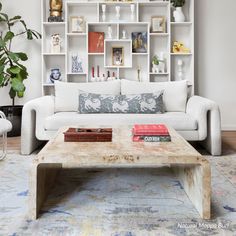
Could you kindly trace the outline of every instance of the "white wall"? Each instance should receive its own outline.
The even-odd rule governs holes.
[[[235,58],[236,52],[236,30],[235,26],[236,18],[236,0],[195,0],[195,24],[196,30],[195,34],[196,46],[196,86],[198,94],[216,101],[220,106],[222,117],[222,123],[223,129],[236,129],[236,62]],[[27,90],[24,98],[17,102],[22,105],[25,102],[41,95],[41,77],[40,42],[26,42],[21,40],[15,46],[22,50],[27,52],[30,59],[27,64],[30,75],[26,84]],[[22,15],[30,27],[40,31],[40,0],[2,0],[5,11],[12,15]],[[7,96],[8,91],[4,89],[0,89],[0,106],[11,102]]]

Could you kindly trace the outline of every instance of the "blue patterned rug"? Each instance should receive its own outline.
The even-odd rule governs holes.
[[[9,235],[16,236],[20,235],[75,236],[164,236],[174,235],[179,236],[189,235],[193,236],[206,235],[236,235],[236,198],[236,154],[219,157],[208,157],[212,164],[212,221],[202,221],[186,195],[181,185],[169,168],[149,169],[82,170],[63,170],[57,180],[55,186],[44,205],[38,220],[32,221],[27,217],[28,209],[28,183],[30,166],[35,155],[25,157],[12,152],[8,156],[6,160],[0,162],[0,235]]]

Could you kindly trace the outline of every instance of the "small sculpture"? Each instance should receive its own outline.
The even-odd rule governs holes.
[[[135,9],[135,5],[133,4],[130,5],[131,13],[131,21],[134,21],[135,19],[135,13],[134,15]]]
[[[61,74],[60,69],[56,68],[52,69],[51,70],[50,79],[51,83],[54,83],[56,81],[60,81],[61,79]]]
[[[61,51],[61,38],[59,34],[53,34],[51,37],[51,53],[56,54],[56,53],[60,53]]]
[[[112,35],[113,31],[112,33],[112,26],[110,24],[108,27],[108,34],[107,38],[110,39],[112,39],[113,36]]]
[[[122,39],[126,39],[126,31],[124,29],[122,32]]]
[[[152,59],[152,72],[157,74],[161,73],[165,73],[165,62],[164,53],[162,53],[164,52],[160,53],[160,57],[159,57],[155,55]]]
[[[183,43],[181,42],[175,41],[173,45],[173,49],[172,47],[173,53],[190,53],[190,49],[185,47]]]
[[[72,73],[82,73],[83,71],[82,62],[81,58],[77,55],[72,55]]]
[[[116,18],[118,22],[120,19],[120,6],[117,6],[115,7],[116,11]]]
[[[50,15],[48,19],[49,22],[63,22],[62,14],[63,2],[62,0],[50,0],[49,4],[50,6]]]
[[[179,59],[177,63],[178,69],[177,76],[178,80],[184,80],[183,65],[183,60]]]
[[[102,21],[105,22],[106,20],[106,5],[104,4],[102,4],[102,14],[103,12],[102,17]]]

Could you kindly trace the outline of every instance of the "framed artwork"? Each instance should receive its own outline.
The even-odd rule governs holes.
[[[112,47],[112,65],[115,66],[123,66],[124,64],[124,48],[122,47],[116,46],[118,47]]]
[[[104,53],[104,36],[105,36],[104,32],[89,32],[88,38],[89,48],[89,53]]]
[[[85,21],[83,16],[72,16],[70,20],[71,28],[71,32],[74,33],[80,33],[85,32]]]
[[[151,19],[151,31],[155,33],[165,33],[166,31],[166,18],[163,16],[153,16]]]
[[[132,52],[135,53],[147,53],[147,32],[132,32]]]

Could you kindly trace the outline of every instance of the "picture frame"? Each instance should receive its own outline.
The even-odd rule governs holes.
[[[85,32],[85,20],[83,16],[72,16],[70,19],[70,23],[71,33],[81,33]]]
[[[124,66],[124,47],[122,46],[115,46],[113,47],[112,48],[112,65],[115,66]]]
[[[166,33],[166,17],[164,16],[152,16],[151,21],[151,32],[156,33]]]
[[[104,53],[104,45],[105,33],[103,32],[89,32],[88,37],[88,42],[89,46],[88,44],[89,53]]]
[[[148,36],[147,32],[132,32],[131,36],[132,38],[132,52],[135,53],[147,53],[148,45]]]

